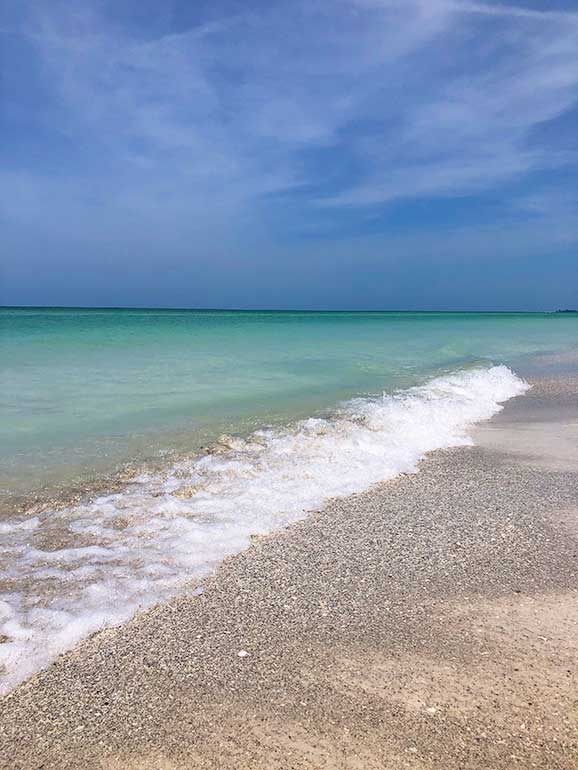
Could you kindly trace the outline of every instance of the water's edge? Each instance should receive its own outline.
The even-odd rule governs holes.
[[[178,461],[162,472],[140,474],[116,491],[57,510],[37,512],[34,516],[1,522],[9,587],[2,597],[0,631],[7,639],[0,647],[0,661],[5,666],[4,692],[101,627],[120,624],[139,611],[171,597],[193,579],[207,575],[222,559],[246,548],[252,536],[271,532],[303,517],[334,497],[344,497],[402,473],[414,472],[424,455],[436,449],[470,444],[469,427],[499,412],[501,403],[524,392],[528,386],[504,365],[484,369],[461,371],[391,395],[350,400],[331,418],[310,418],[289,429],[259,430],[246,439],[225,437],[211,453]]]

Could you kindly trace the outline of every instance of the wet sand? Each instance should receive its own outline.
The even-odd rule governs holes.
[[[133,770],[196,768],[277,770],[319,768],[347,770],[473,768],[571,770],[578,756],[576,667],[578,636],[578,432],[577,379],[568,376],[538,382],[530,393],[509,403],[500,415],[476,431],[477,447],[436,452],[421,464],[420,473],[402,477],[345,500],[338,501],[281,532],[257,540],[249,550],[226,561],[200,589],[140,615],[122,627],[97,634],[8,695],[0,704],[0,768],[59,768]]]

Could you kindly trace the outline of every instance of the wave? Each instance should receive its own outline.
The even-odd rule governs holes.
[[[247,439],[224,436],[207,454],[180,461],[161,472],[140,475],[120,491],[60,510],[45,511],[30,519],[1,523],[5,574],[13,589],[0,598],[0,632],[6,640],[0,646],[0,664],[5,665],[1,691],[7,691],[95,630],[123,622],[137,612],[173,595],[187,583],[208,574],[223,558],[247,548],[252,535],[264,534],[305,516],[330,498],[352,494],[402,473],[414,472],[427,451],[472,443],[467,429],[499,411],[503,402],[524,392],[529,387],[504,365],[458,372],[391,395],[357,398],[342,405],[330,418],[310,418],[286,429],[259,429]]]

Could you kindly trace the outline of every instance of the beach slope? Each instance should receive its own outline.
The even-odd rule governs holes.
[[[99,633],[10,693],[1,703],[0,766],[9,770],[38,768],[117,769],[216,768],[220,770],[339,768],[350,770],[501,768],[570,770],[577,753],[576,710],[578,463],[578,414],[575,377],[536,382],[529,394],[509,402],[502,413],[476,431],[476,447],[435,452],[421,464],[419,473],[403,476],[350,498],[334,502],[281,532],[256,540],[248,551],[225,561],[201,589],[138,616],[124,626]]]

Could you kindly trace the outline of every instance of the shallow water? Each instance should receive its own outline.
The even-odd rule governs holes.
[[[123,463],[162,459],[167,453],[193,451],[215,440],[221,432],[245,435],[265,424],[280,425],[333,408],[338,401],[360,395],[411,386],[443,372],[483,362],[516,364],[531,354],[565,350],[578,344],[578,317],[562,314],[346,313],[35,309],[0,309],[2,372],[0,440],[0,494],[7,498],[52,486],[78,485],[119,468]]]

